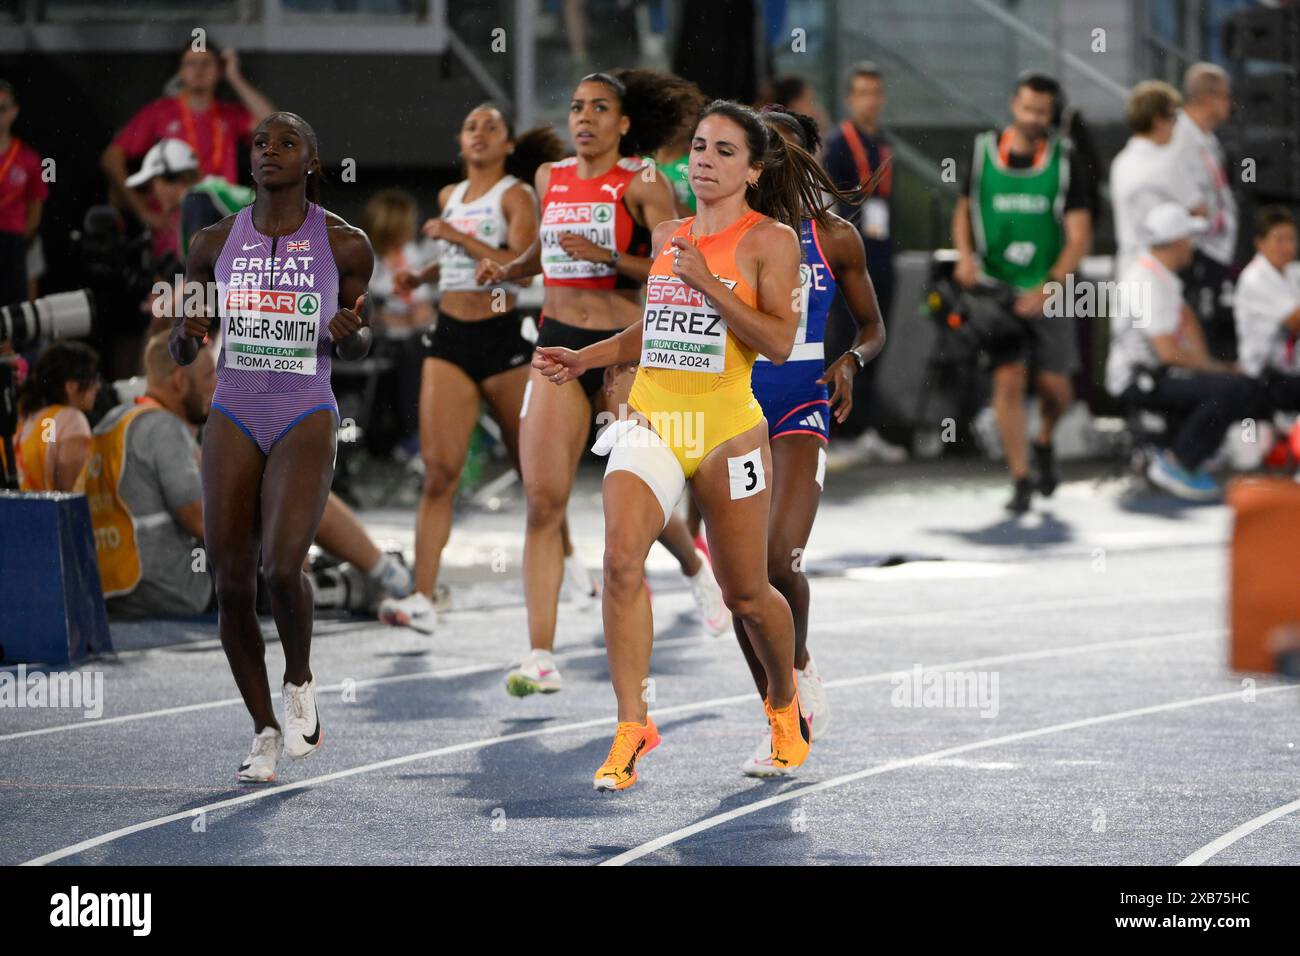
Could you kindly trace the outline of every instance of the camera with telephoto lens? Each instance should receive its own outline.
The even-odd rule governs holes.
[[[22,351],[39,340],[61,338],[79,338],[89,335],[95,313],[95,300],[89,288],[54,294],[31,301],[0,306],[0,343],[8,343],[17,351]]]
[[[89,290],[84,289],[42,297],[33,301],[0,306],[0,344],[10,347],[16,353],[43,339],[83,337],[89,333],[95,312],[94,300]],[[19,359],[16,355],[0,355],[0,487],[16,488],[17,482],[12,445],[12,439],[18,423],[17,403],[18,399],[17,364]]]

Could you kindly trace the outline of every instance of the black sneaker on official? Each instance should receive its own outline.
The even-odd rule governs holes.
[[[1015,481],[1013,495],[1006,505],[1006,510],[1014,514],[1019,515],[1027,513],[1031,507],[1033,491],[1033,483],[1028,477]]]
[[[1059,484],[1059,477],[1054,456],[1054,450],[1052,444],[1042,445],[1033,442],[1032,449],[1036,475],[1035,483],[1037,492],[1045,497],[1050,497],[1054,492]]]

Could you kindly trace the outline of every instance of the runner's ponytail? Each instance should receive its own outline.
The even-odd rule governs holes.
[[[753,110],[734,101],[714,100],[701,115],[701,120],[710,115],[721,115],[733,121],[744,130],[751,161],[761,165],[762,171],[756,185],[747,188],[746,197],[750,207],[789,226],[798,233],[803,219],[810,218],[823,228],[830,228],[829,203],[836,201],[851,203],[861,200],[858,192],[845,192],[832,182],[811,154],[797,145],[790,144]]]

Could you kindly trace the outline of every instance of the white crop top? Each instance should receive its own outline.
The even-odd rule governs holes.
[[[503,209],[502,198],[505,192],[519,181],[515,176],[505,175],[484,194],[470,203],[463,202],[469,185],[468,179],[456,185],[440,216],[456,229],[494,248],[506,248],[508,225]],[[475,273],[478,263],[463,247],[446,241],[438,241],[436,255],[440,264],[439,285],[440,292],[457,291],[483,291],[497,286],[480,286],[475,283]],[[504,283],[500,287],[514,295],[519,287]]]

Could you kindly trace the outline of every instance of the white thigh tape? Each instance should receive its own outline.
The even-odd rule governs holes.
[[[620,421],[608,427],[598,439],[592,450],[598,454],[609,454],[606,476],[617,471],[627,471],[642,479],[656,497],[663,513],[663,526],[666,526],[686,486],[686,479],[679,462],[667,445],[651,430],[634,421]]]
[[[600,456],[606,456],[618,445],[623,443],[624,436],[640,426],[639,422],[633,419],[621,419],[611,423],[602,431],[598,435],[592,447],[592,452]],[[650,432],[646,442],[659,438],[654,433]]]
[[[519,415],[521,419],[526,415],[534,382],[530,379],[526,384],[521,403],[521,407]]]
[[[727,458],[730,486],[730,496],[732,500],[742,499],[762,492],[766,487],[761,448],[756,448],[748,454]]]
[[[824,480],[826,468],[827,453],[824,445],[818,449],[818,461],[815,478],[819,488],[824,490]]]

